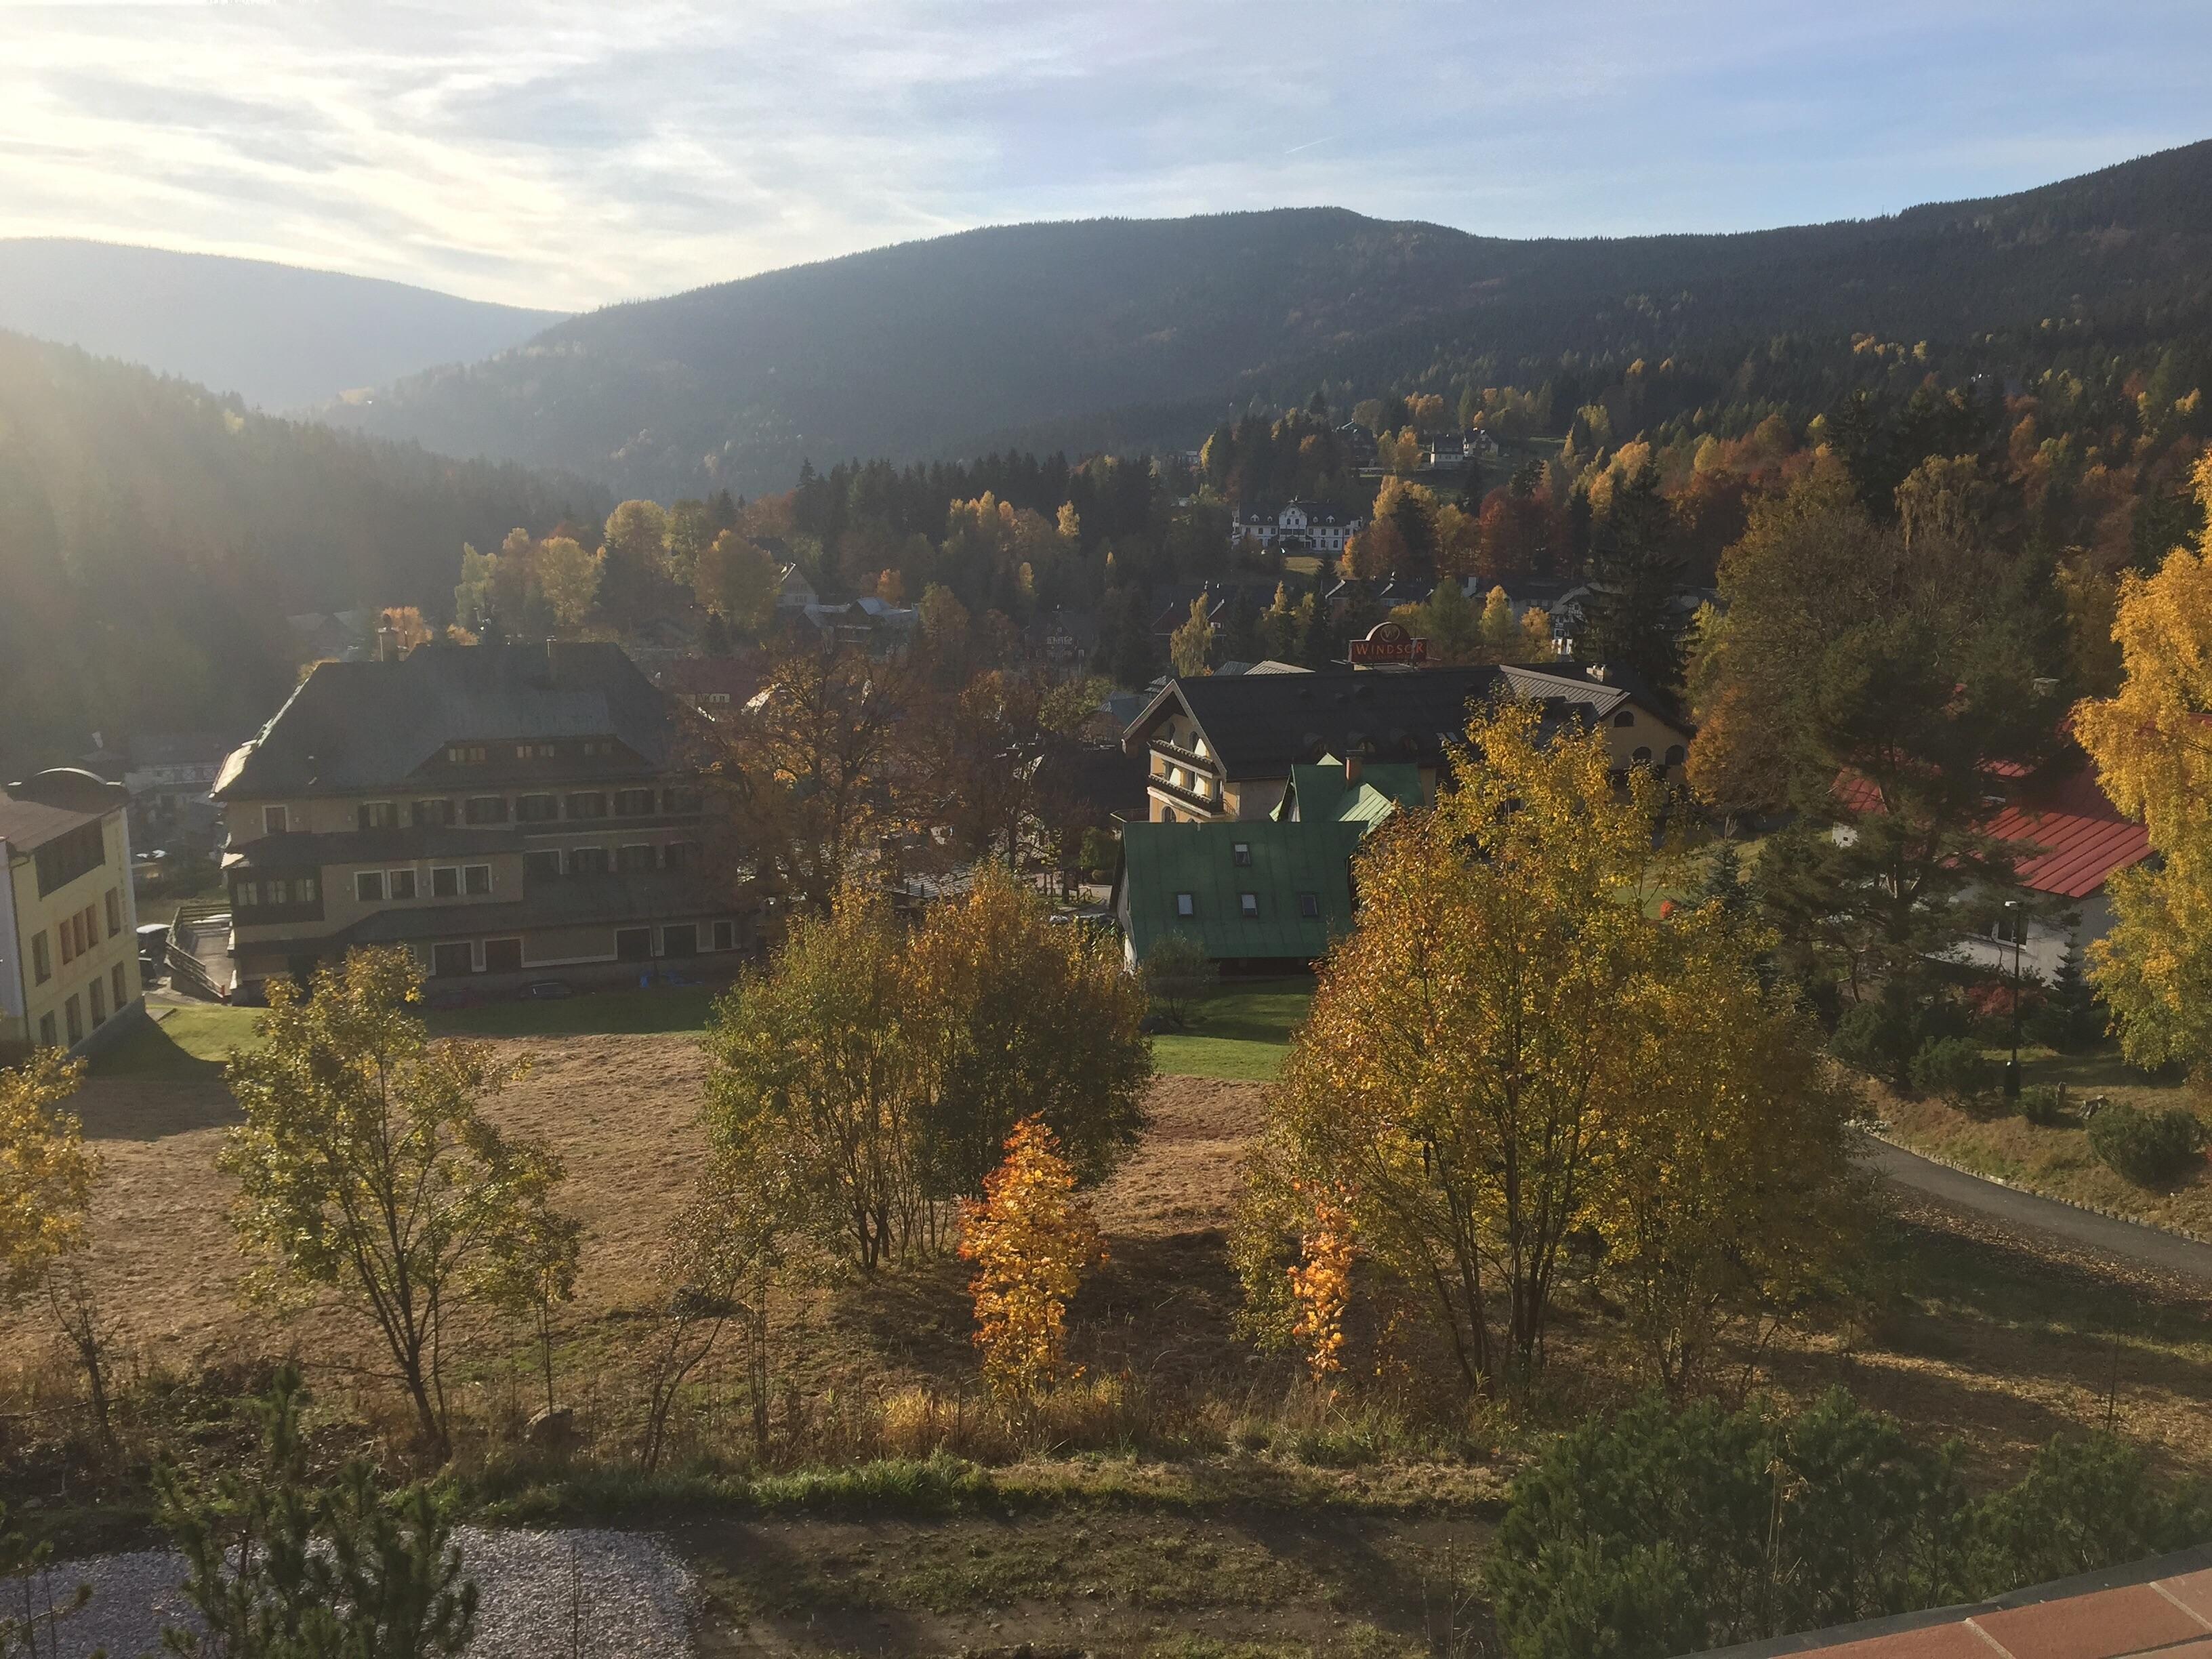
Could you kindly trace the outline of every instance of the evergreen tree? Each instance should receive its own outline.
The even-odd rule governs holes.
[[[2072,1051],[2093,1046],[2104,1033],[2106,1020],[2095,1003],[2094,988],[2087,976],[2081,945],[2077,939],[2070,940],[2051,984],[2045,1002],[2035,1016],[2034,1036],[2060,1051]]]
[[[1673,511],[1662,494],[1656,465],[1648,461],[1614,489],[1609,510],[1592,526],[1590,592],[1583,617],[1582,654],[1591,660],[1628,669],[1657,692],[1671,691],[1681,680],[1682,649],[1675,600],[1682,587],[1682,562],[1673,543]]]

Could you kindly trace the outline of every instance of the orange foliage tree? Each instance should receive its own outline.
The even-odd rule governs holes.
[[[1006,1139],[1006,1160],[984,1180],[984,1198],[961,1203],[959,1255],[978,1267],[970,1285],[986,1379],[1001,1401],[1022,1406],[1082,1374],[1065,1358],[1066,1312],[1086,1269],[1105,1257],[1088,1203],[1075,1195],[1075,1171],[1059,1154],[1057,1139],[1040,1117],[1024,1118]]]

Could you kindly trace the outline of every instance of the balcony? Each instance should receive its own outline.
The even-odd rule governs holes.
[[[1204,795],[1193,789],[1173,784],[1167,776],[1155,774],[1147,776],[1147,787],[1170,799],[1212,817],[1227,817],[1226,809],[1218,796]]]

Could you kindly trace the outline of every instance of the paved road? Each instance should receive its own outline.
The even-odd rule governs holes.
[[[2171,1273],[2212,1288],[2212,1246],[2047,1200],[1950,1169],[1869,1137],[1863,1141],[1862,1163],[1890,1182],[1942,1201],[1976,1212],[2017,1231],[2048,1237],[2138,1266]]]

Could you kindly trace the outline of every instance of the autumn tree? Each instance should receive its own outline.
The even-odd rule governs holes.
[[[701,607],[721,617],[744,637],[757,638],[765,633],[773,620],[781,588],[781,571],[773,556],[757,544],[729,529],[720,532],[696,558],[693,583],[695,596]]]
[[[691,734],[696,765],[718,807],[718,862],[781,889],[818,910],[827,911],[832,896],[866,854],[908,822],[914,780],[900,765],[900,726],[914,702],[910,677],[901,664],[874,660],[865,651],[812,640],[781,647],[771,659],[763,691],[745,707]]]
[[[283,977],[270,981],[269,1010],[256,1024],[262,1047],[230,1054],[226,1076],[245,1121],[229,1133],[218,1163],[241,1187],[232,1219],[243,1248],[260,1258],[251,1288],[266,1297],[337,1290],[383,1339],[426,1443],[442,1456],[449,1445],[443,1366],[448,1320],[472,1301],[512,1301],[520,1259],[565,1235],[550,1211],[562,1166],[542,1145],[507,1136],[484,1115],[480,1103],[513,1078],[483,1042],[432,1042],[410,1006],[420,1000],[422,972],[404,948],[353,951],[342,964],[322,967],[305,993]]]
[[[1486,660],[1481,619],[1455,579],[1440,581],[1429,599],[1419,605],[1402,607],[1393,615],[1417,636],[1425,641],[1429,661],[1440,665],[1459,665]]]
[[[903,933],[882,896],[854,884],[838,890],[826,917],[799,914],[767,969],[740,980],[717,1004],[706,1044],[711,1057],[708,1115],[718,1156],[750,1170],[776,1169],[793,1199],[795,1220],[833,1256],[865,1273],[905,1258],[929,1239],[917,1054],[906,998]]]
[[[1218,629],[1211,619],[1212,599],[1203,592],[1193,600],[1188,620],[1176,628],[1170,638],[1170,658],[1176,673],[1188,678],[1211,674],[1211,659]]]
[[[556,629],[569,635],[580,629],[597,605],[605,562],[570,537],[554,537],[540,544],[537,552],[537,588]]]
[[[1681,618],[1675,606],[1684,581],[1669,506],[1661,492],[1656,466],[1647,461],[1613,489],[1607,510],[1593,523],[1589,599],[1585,603],[1577,653],[1592,660],[1631,671],[1661,694],[1674,690],[1681,675]]]
[[[1048,762],[1067,748],[1106,693],[1106,683],[1081,678],[1053,683],[1039,674],[1001,668],[981,671],[956,694],[934,699],[916,746],[933,787],[928,791],[932,818],[952,829],[957,849],[963,856],[1002,859],[1010,868],[1017,866],[1025,839],[1066,823],[1075,808],[1055,786]]]
[[[1393,823],[1360,857],[1361,926],[1326,957],[1311,1012],[1273,1091],[1235,1247],[1257,1327],[1286,1339],[1296,1315],[1279,1261],[1284,1235],[1315,1236],[1322,1197],[1345,1206],[1371,1267],[1429,1315],[1468,1385],[1490,1388],[1539,1364],[1565,1240],[1584,1227],[1620,1244],[1624,1286],[1640,1286],[1637,1316],[1655,1354],[1695,1355],[1714,1315],[1706,1293],[1731,1297],[1798,1259],[1775,1235],[1788,1222],[1757,1181],[1797,1154],[1802,1121],[1784,1097],[1811,1076],[1806,1042],[1786,1007],[1759,989],[1751,943],[1701,913],[1663,922],[1645,915],[1659,789],[1641,775],[1617,789],[1602,732],[1544,738],[1535,708],[1509,702],[1473,720],[1468,751],[1434,811]],[[1790,1189],[1801,1211],[1838,1166],[1815,1139],[1803,1149],[1803,1182]],[[1691,999],[1728,994],[1721,1009],[1678,1040],[1668,1033]],[[1627,1189],[1652,1181],[1663,1155],[1696,1165],[1647,1201]],[[1756,1264],[1740,1279],[1711,1259],[1732,1251]],[[1743,1188],[1730,1188],[1729,1159],[1750,1162]],[[1737,1207],[1724,1221],[1703,1207],[1723,1200]]]
[[[2073,726],[2115,804],[2144,822],[2156,860],[2115,874],[2108,883],[2115,926],[2092,946],[2092,977],[2111,1009],[2127,1057],[2142,1066],[2181,1060],[2201,1072],[2212,1060],[2212,526],[2193,547],[2175,547],[2154,576],[2127,575],[2120,589],[2114,630],[2124,674],[2117,696],[2077,707]],[[2194,481],[2201,501],[2212,508],[2212,454],[2197,462]]]
[[[379,628],[392,629],[399,650],[404,653],[427,641],[433,637],[434,630],[423,617],[418,607],[411,606],[387,607],[379,613]]]
[[[1103,1179],[1133,1146],[1146,1123],[1144,1097],[1153,1074],[1150,1045],[1142,1030],[1146,1000],[1140,985],[1123,970],[1116,943],[1081,928],[1053,926],[1042,901],[1002,871],[986,869],[966,896],[933,906],[912,945],[904,993],[908,1036],[919,1071],[931,1191],[943,1199],[975,1195],[1014,1126],[1026,1116],[1042,1118],[1085,1182]]]
[[[0,1067],[0,1307],[12,1304],[36,1286],[52,1261],[81,1247],[98,1161],[83,1147],[80,1121],[62,1105],[82,1081],[83,1062],[69,1060],[58,1048],[40,1048],[15,1068]]]
[[[982,1197],[961,1203],[958,1254],[977,1267],[970,1289],[986,1380],[1001,1401],[1024,1408],[1081,1373],[1065,1358],[1066,1307],[1079,1289],[1085,1272],[1103,1257],[1101,1239],[1088,1206],[1076,1193],[1077,1177],[1041,1116],[1020,1119],[1005,1139],[1005,1159],[982,1180]]]
[[[604,524],[601,552],[604,591],[599,599],[607,614],[621,627],[635,627],[673,599],[678,590],[668,561],[668,517],[655,501],[632,499],[618,504]]]

